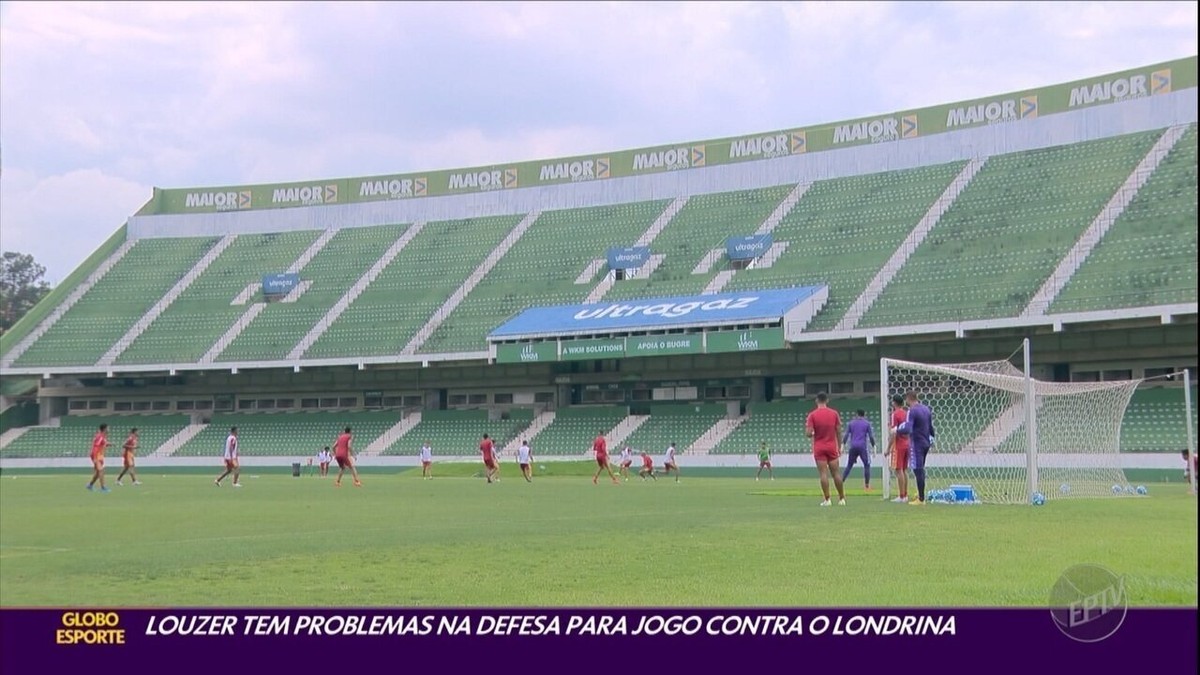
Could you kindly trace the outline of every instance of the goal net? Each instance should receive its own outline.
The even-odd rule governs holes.
[[[1124,495],[1133,493],[1121,467],[1119,454],[1121,421],[1139,381],[1065,383],[1037,381],[1007,361],[932,365],[884,358],[881,362],[883,420],[891,420],[891,396],[915,392],[932,411],[935,441],[926,459],[927,492],[949,490],[952,485],[971,485],[976,500],[988,503],[1029,503],[1034,492],[1041,492],[1046,499]],[[884,498],[892,491],[890,476],[884,472]],[[915,494],[914,481],[909,478],[910,494]]]

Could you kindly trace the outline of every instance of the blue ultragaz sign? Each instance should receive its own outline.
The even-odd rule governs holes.
[[[273,296],[286,295],[299,285],[300,281],[300,274],[292,273],[277,273],[273,274],[264,275],[262,279],[262,290],[264,296]]]
[[[633,247],[618,247],[610,248],[607,253],[608,265],[610,269],[637,269],[644,265],[648,260],[650,256],[650,247],[640,246]]]
[[[778,321],[788,312],[805,302],[814,302],[823,285],[785,289],[723,293],[711,295],[670,297],[579,305],[552,306],[528,309],[494,330],[488,337],[495,339],[540,335],[592,334],[608,332],[722,325]]]
[[[773,243],[773,237],[770,233],[731,237],[726,241],[727,257],[732,260],[744,260],[756,258],[766,253]]]

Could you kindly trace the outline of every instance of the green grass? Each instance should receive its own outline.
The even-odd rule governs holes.
[[[889,504],[851,490],[848,507],[819,508],[816,481],[806,477],[756,483],[747,478],[711,478],[685,474],[682,482],[590,484],[588,462],[545,463],[556,475],[524,483],[509,462],[498,485],[475,479],[476,465],[435,464],[436,480],[420,481],[419,469],[364,472],[365,488],[333,488],[327,480],[247,469],[241,490],[214,487],[208,474],[145,472],[140,487],[114,487],[111,494],[87,493],[84,474],[5,473],[0,480],[0,606],[1044,606],[1055,579],[1068,567],[1089,561],[1122,573],[1135,606],[1197,606],[1197,505],[1180,484],[1152,485],[1149,498],[1054,501],[1044,507],[930,505],[920,508]]]

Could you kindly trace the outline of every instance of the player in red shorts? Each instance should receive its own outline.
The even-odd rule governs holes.
[[[93,438],[91,450],[89,455],[93,466],[93,475],[86,487],[89,490],[93,490],[94,485],[99,481],[100,491],[106,493],[110,491],[105,485],[104,468],[104,453],[108,444],[107,437],[107,424],[101,424]]]
[[[593,451],[598,468],[593,478],[593,484],[598,484],[598,478],[603,471],[607,471],[613,483],[616,484],[619,482],[613,472],[608,460],[606,440],[603,433],[599,433],[593,444]]]
[[[334,447],[334,458],[339,467],[339,472],[335,479],[334,483],[335,487],[340,487],[342,476],[348,467],[353,477],[353,485],[360,488],[362,484],[358,476],[355,464],[352,455],[351,443],[352,439],[351,427],[347,426],[335,442]]]
[[[643,481],[648,477],[656,481],[657,479],[655,475],[654,464],[652,457],[646,453],[641,453],[642,465],[639,475]]]
[[[619,472],[623,479],[627,481],[628,480],[629,470],[632,464],[633,458],[633,449],[627,444],[623,449],[620,456]]]
[[[130,433],[123,445],[123,468],[117,478],[117,485],[121,487],[123,477],[128,473],[132,481],[133,485],[141,485],[141,482],[137,479],[135,471],[135,455],[138,444],[138,430],[136,427],[131,429]]]
[[[496,459],[495,454],[494,443],[488,434],[484,434],[479,447],[485,467],[485,476],[488,483],[498,482],[499,478],[499,465]]]
[[[220,486],[223,479],[227,476],[233,474],[233,487],[238,488],[242,487],[239,481],[240,475],[238,428],[235,426],[231,428],[226,440],[223,452],[223,458],[225,470],[214,482],[216,486]]]
[[[842,433],[840,416],[837,411],[827,406],[828,396],[823,391],[816,396],[817,407],[808,415],[806,423],[806,435],[813,439],[813,455],[820,474],[820,483],[824,499],[820,506],[830,506],[829,482],[831,473],[839,498],[839,505],[845,506],[844,488],[839,467],[839,439]]]
[[[889,444],[884,456],[891,456],[890,467],[897,480],[899,496],[891,501],[898,503],[908,503],[908,477],[910,446],[910,441],[908,433],[897,430],[907,419],[904,397],[898,394],[893,396],[891,400],[893,408],[890,425]]]

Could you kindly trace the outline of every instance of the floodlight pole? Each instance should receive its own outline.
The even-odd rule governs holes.
[[[1197,495],[1197,490],[1196,459],[1195,431],[1193,425],[1193,402],[1191,394],[1191,383],[1190,368],[1184,368],[1184,391],[1188,457],[1188,474],[1190,478],[1190,491],[1192,495]]]
[[[1027,438],[1027,467],[1028,493],[1027,497],[1031,500],[1038,487],[1037,444],[1037,427],[1036,412],[1037,402],[1035,396],[1034,380],[1031,375],[1031,343],[1029,338],[1025,338],[1023,342],[1023,349],[1025,388]]]

